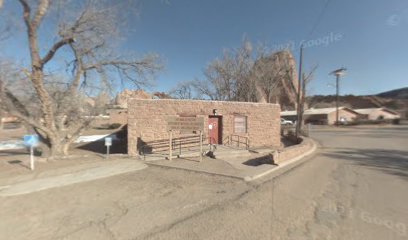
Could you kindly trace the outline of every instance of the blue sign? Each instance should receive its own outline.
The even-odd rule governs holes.
[[[28,147],[33,147],[37,146],[39,142],[39,138],[38,135],[24,135],[23,141],[24,139],[24,145],[26,145]]]

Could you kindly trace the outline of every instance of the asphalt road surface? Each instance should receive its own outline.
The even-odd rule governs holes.
[[[321,147],[317,154],[309,161],[286,174],[257,186],[241,195],[233,201],[226,202],[203,213],[185,220],[161,232],[151,235],[149,239],[348,239],[408,239],[408,129],[405,125],[385,128],[359,128],[335,130],[324,128],[313,130],[312,136],[320,143]]]
[[[143,171],[9,198],[0,198],[0,239],[179,239],[348,239],[408,239],[408,126],[395,126],[382,128],[357,128],[339,129],[325,128],[313,129],[311,136],[321,143],[319,150],[304,163],[280,176],[249,184],[237,180],[177,170],[151,167]]]

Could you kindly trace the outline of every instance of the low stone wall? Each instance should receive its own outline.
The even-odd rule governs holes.
[[[313,148],[314,144],[312,140],[310,138],[302,137],[301,139],[301,143],[278,150],[274,153],[273,158],[274,164],[280,165],[281,164],[298,156],[299,156]]]

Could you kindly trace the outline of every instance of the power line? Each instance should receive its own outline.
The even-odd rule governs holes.
[[[306,39],[311,37],[311,36],[315,31],[319,25],[321,21],[322,20],[325,13],[331,0],[326,0],[326,2],[322,9],[322,10],[319,15],[309,33],[310,34],[308,34]]]

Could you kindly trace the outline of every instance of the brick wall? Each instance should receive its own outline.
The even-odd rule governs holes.
[[[261,146],[280,147],[280,107],[278,104],[256,103],[229,102],[217,101],[189,100],[151,99],[148,100],[134,99],[128,99],[128,151],[129,155],[134,156],[138,155],[140,145],[155,141],[165,140],[169,138],[169,134],[167,128],[166,116],[184,115],[190,116],[192,115],[204,117],[204,135],[206,140],[208,135],[208,116],[213,114],[213,109],[217,109],[218,115],[222,116],[222,131],[223,139],[234,133],[234,115],[241,115],[247,116],[247,133],[242,135],[248,136],[251,147]],[[175,133],[173,137],[187,136]]]

